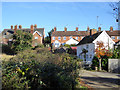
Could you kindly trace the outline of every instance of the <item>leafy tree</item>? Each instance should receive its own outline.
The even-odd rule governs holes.
[[[51,39],[52,33],[54,30],[53,28],[52,30],[48,32],[48,36],[46,37],[45,38],[45,42],[44,40],[45,44],[50,44],[51,43]]]
[[[13,48],[15,52],[18,52],[28,48],[32,47],[32,34],[31,33],[23,32],[19,30],[17,31],[16,32],[13,36],[12,50]]]
[[[97,58],[98,56],[99,64],[99,69],[101,72],[101,61],[102,57],[106,55],[107,56],[111,56],[112,54],[110,51],[110,50],[105,49],[104,43],[102,41],[98,41],[100,42],[97,42],[97,48],[95,50]]]

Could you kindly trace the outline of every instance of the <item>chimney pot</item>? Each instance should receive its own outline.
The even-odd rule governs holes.
[[[14,28],[14,33],[16,33],[17,27],[17,25],[15,25]]]
[[[19,25],[19,29],[22,29],[22,27],[23,26]]]
[[[37,28],[37,24],[36,25],[35,23],[34,28]]]
[[[66,26],[64,29],[65,33],[67,30]]]
[[[78,31],[78,27],[76,27],[76,31]]]
[[[11,29],[13,29],[13,25],[11,25]]]
[[[54,33],[56,31],[56,27],[54,27]]]
[[[31,26],[31,31],[32,35],[34,31],[34,26],[32,24]]]
[[[113,31],[113,27],[111,25],[110,29],[111,33]]]
[[[98,27],[98,31],[100,32],[101,31],[101,27]]]

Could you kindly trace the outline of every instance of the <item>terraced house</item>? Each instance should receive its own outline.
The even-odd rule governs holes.
[[[13,25],[12,24],[10,29],[4,29],[2,32],[2,42],[0,43],[7,44],[12,41],[12,36],[15,32],[16,33],[17,30],[20,30],[24,32],[31,33],[33,34],[33,40],[32,44],[33,46],[37,46],[39,44],[43,44],[44,40],[45,33],[45,29],[43,28],[37,28],[37,27],[36,23],[35,25],[31,25],[30,28],[22,28],[21,24],[20,26],[19,24],[19,28],[16,24],[13,29]]]
[[[98,32],[101,32],[101,27],[98,27],[98,30],[94,29],[89,29],[91,28],[87,27],[87,30],[83,31],[79,31],[77,26],[76,29],[73,31],[67,31],[67,29],[65,26],[64,31],[57,31],[57,29],[58,28],[54,27],[54,32],[52,34],[51,39],[51,43],[52,43],[54,47],[59,47],[60,45],[69,44],[78,44],[85,36],[92,35]],[[110,30],[105,30],[107,34],[111,37],[114,42],[118,42],[120,39],[120,30],[113,30],[113,28],[111,25]]]

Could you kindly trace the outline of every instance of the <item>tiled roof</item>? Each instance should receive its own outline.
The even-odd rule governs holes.
[[[120,36],[120,30],[114,30],[112,31],[106,31],[109,36]]]
[[[11,36],[14,32],[14,30],[12,29],[4,29],[2,32],[3,36],[4,34],[4,33],[8,32],[9,34],[9,36],[7,35],[5,35],[5,38],[9,38],[10,35],[11,38]],[[44,33],[44,28],[34,28],[34,31],[39,31],[42,35],[43,37]],[[30,33],[31,29],[27,28],[23,28],[21,29],[17,29],[20,30]]]
[[[63,31],[56,31],[52,33],[52,36],[84,36],[88,35],[87,32],[88,31],[65,31],[67,32]]]
[[[103,31],[99,32],[90,36],[90,35],[83,38],[77,45],[87,44],[88,43],[92,43],[102,32]]]

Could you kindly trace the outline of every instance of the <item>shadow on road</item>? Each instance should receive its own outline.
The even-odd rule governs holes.
[[[109,78],[97,77],[89,77],[83,76],[80,78],[84,79],[97,82],[100,83],[112,83],[118,85],[120,85],[120,79],[113,78]]]

